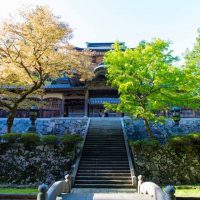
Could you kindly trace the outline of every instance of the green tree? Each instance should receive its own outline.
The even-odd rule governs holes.
[[[118,92],[120,96],[120,103],[117,105],[111,105],[107,104],[106,107],[113,110],[126,113],[137,118],[143,118],[147,133],[151,139],[153,136],[150,126],[150,121],[157,122],[162,122],[165,118],[162,116],[157,116],[156,112],[169,109],[174,105],[181,106],[185,105],[185,99],[189,98],[190,95],[181,90],[184,73],[181,69],[174,67],[173,64],[178,58],[173,56],[171,51],[169,49],[169,42],[157,39],[150,42],[143,41],[134,49],[121,49],[119,44],[115,44],[114,49],[106,54],[104,59],[107,66],[107,73],[108,83],[112,86],[118,88]]]
[[[8,134],[11,130],[16,112],[19,107],[24,107],[28,102],[27,98],[42,88],[47,80],[60,76],[61,72],[75,68],[77,73],[79,73],[82,80],[92,77],[92,71],[84,71],[85,73],[81,73],[86,67],[90,65],[90,53],[86,51],[78,52],[69,42],[72,36],[72,29],[65,23],[64,23],[46,7],[42,6],[41,6],[28,10],[21,10],[18,17],[18,23],[13,20],[3,22],[3,23],[0,29],[0,102],[0,108],[9,111],[8,120],[7,119]]]
[[[184,69],[185,73],[187,76],[187,87],[188,88],[185,88],[194,94],[193,103],[192,107],[196,108],[198,107],[199,109],[200,95],[200,29],[198,29],[198,35],[196,39],[196,41],[192,50],[187,50],[185,54],[185,64]]]

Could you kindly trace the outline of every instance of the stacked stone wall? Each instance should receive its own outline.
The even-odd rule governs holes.
[[[50,134],[60,135],[67,134],[72,134],[74,133],[78,134],[83,135],[86,133],[86,128],[88,120],[88,118],[38,118],[36,122],[36,129],[38,134],[43,134],[41,135]],[[26,118],[17,118],[14,120],[13,131],[11,132],[18,133],[23,133],[27,132],[31,124],[30,119]],[[0,121],[0,134],[3,134],[7,132],[6,120],[8,119],[4,118],[1,118]]]
[[[180,120],[180,124],[178,126],[174,124],[174,121],[170,119],[166,120],[167,121],[163,124],[155,123],[150,124],[153,133],[156,138],[162,142],[163,142],[169,137],[173,135],[183,135],[194,132],[200,132],[200,118],[184,118]],[[124,118],[124,127],[129,139],[134,140],[146,139],[147,135],[143,120],[136,120],[129,118]]]
[[[49,146],[43,147],[45,146],[38,146],[34,148],[30,149],[25,149],[22,144],[10,144],[2,143],[0,146],[0,179],[0,184],[15,184],[24,185],[37,186],[43,183],[51,184],[56,181],[64,178],[70,168],[72,161],[72,153],[67,153],[62,146],[57,146],[56,148]]]
[[[131,147],[134,157],[135,167],[137,174],[141,174],[145,176],[145,180],[153,181],[159,184],[195,184],[200,183],[200,149],[199,145],[177,146],[173,147],[169,145],[163,145],[156,147],[152,148],[147,146],[142,148],[137,148]]]

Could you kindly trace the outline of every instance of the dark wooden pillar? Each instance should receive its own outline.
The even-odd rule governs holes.
[[[63,97],[61,104],[61,113],[60,111],[61,117],[64,117],[65,107],[65,99]]]
[[[89,111],[88,106],[88,90],[85,91],[85,96],[84,109],[84,116],[87,116],[88,118],[89,114],[88,109]]]

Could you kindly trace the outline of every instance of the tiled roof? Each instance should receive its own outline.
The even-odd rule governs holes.
[[[92,50],[103,51],[107,51],[113,49],[113,44],[114,44],[113,42],[103,43],[93,43],[87,42],[86,45],[87,45],[87,49]],[[126,44],[122,42],[119,44],[124,46]]]
[[[47,89],[54,89],[59,88],[63,89],[67,88],[71,88],[73,87],[69,84],[51,84],[44,87]]]
[[[120,102],[119,98],[90,98],[89,101],[90,104],[100,104],[107,103],[116,104],[120,103]]]

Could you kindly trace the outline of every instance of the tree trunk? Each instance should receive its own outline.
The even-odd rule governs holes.
[[[11,133],[12,132],[12,128],[13,124],[17,109],[13,109],[12,111],[11,109],[9,116],[8,114],[7,123],[7,133]]]
[[[150,138],[150,139],[154,139],[154,136],[151,130],[149,123],[147,119],[144,119],[144,121],[147,133]]]

